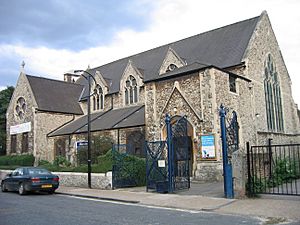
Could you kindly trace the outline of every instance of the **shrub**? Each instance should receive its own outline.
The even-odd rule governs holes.
[[[131,184],[135,183],[135,185],[140,186],[144,186],[146,183],[146,163],[144,158],[142,158],[132,155],[127,155],[121,154],[117,152],[114,152],[113,156],[115,161],[116,161],[115,169],[117,173],[117,181],[118,179],[121,183],[125,183]]]
[[[21,155],[5,156],[1,156],[0,159],[0,165],[3,166],[33,166],[35,159],[33,155],[32,154],[28,154],[26,155]]]
[[[56,156],[56,157],[53,162],[53,166],[54,165],[58,167],[69,167],[71,166],[71,162],[68,161],[65,157],[61,156]]]
[[[97,158],[102,155],[104,155],[111,149],[112,145],[112,139],[108,136],[94,136],[92,137],[91,150],[91,159],[92,163],[97,163]],[[81,146],[77,151],[77,162],[79,165],[88,163],[87,162],[88,155],[87,150],[87,146]]]

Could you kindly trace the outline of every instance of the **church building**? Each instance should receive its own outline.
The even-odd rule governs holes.
[[[222,180],[222,152],[221,147],[219,110],[221,103],[229,110],[228,115],[233,110],[237,112],[239,127],[239,149],[232,158],[235,164],[234,173],[236,177],[242,177],[245,154],[245,143],[249,141],[251,145],[265,145],[271,137],[274,143],[300,143],[300,131],[299,110],[293,99],[291,88],[292,83],[267,13],[265,11],[259,16],[206,32],[171,43],[94,68],[88,68],[87,72],[71,71],[64,75],[64,81],[55,80],[29,75],[22,71],[18,80],[16,88],[7,111],[7,154],[33,153],[37,160],[53,161],[56,156],[63,156],[72,162],[76,162],[76,143],[86,140],[87,128],[88,98],[90,98],[91,130],[93,136],[110,136],[115,144],[132,144],[136,155],[143,155],[144,141],[166,140],[165,115],[170,114],[173,122],[185,114],[188,122],[188,135],[190,139],[191,163],[191,178],[198,180]],[[214,143],[210,152],[204,152],[201,143],[201,136],[213,136]],[[87,73],[91,74],[90,85],[88,85]]]

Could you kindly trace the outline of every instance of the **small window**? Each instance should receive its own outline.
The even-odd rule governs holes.
[[[22,153],[28,152],[28,133],[26,132],[27,133],[23,133],[22,136]]]
[[[232,92],[236,93],[236,77],[234,77],[230,75],[229,76],[229,88],[230,92]]]
[[[63,138],[55,140],[55,156],[61,156],[65,157],[66,155],[66,140]]]
[[[16,153],[17,141],[17,136],[15,135],[11,135],[11,153]]]
[[[175,70],[177,68],[178,68],[175,64],[171,64],[167,67],[166,72],[169,72]]]

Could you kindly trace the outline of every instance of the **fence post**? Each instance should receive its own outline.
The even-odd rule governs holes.
[[[169,114],[166,114],[166,119],[165,119],[167,130],[167,137],[168,155],[168,191],[172,193],[173,191],[173,162],[172,145],[172,136],[171,123],[171,119]]]
[[[272,146],[272,140],[274,139],[270,138],[268,140],[268,146],[269,160],[269,175],[271,179],[272,177],[272,148],[271,144]]]
[[[251,178],[250,157],[250,143],[248,142],[246,142],[247,154],[247,163],[248,179],[248,183],[246,187],[247,187],[247,193],[248,197],[252,196],[252,191],[251,186],[252,188]]]

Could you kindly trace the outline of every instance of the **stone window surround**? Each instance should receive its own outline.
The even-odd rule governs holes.
[[[94,90],[93,93],[91,93],[93,97],[93,111],[103,110],[104,108],[104,93],[103,89],[104,90],[101,85],[97,85]]]
[[[24,119],[27,107],[26,101],[24,97],[23,96],[19,96],[17,100],[15,106],[15,114],[17,119],[22,120]]]
[[[281,94],[279,78],[274,60],[273,61],[274,57],[269,53],[268,53],[265,60],[264,67],[264,86],[266,106],[267,126],[269,131],[273,131],[271,132],[278,131],[276,132],[284,131],[282,105]]]
[[[235,77],[229,74],[229,91],[233,93],[237,93],[237,84],[236,80],[237,82],[237,77]]]
[[[178,68],[178,66],[176,64],[172,63],[167,67],[166,72],[170,72]]]
[[[138,83],[138,79],[132,74],[131,74],[126,77],[123,93],[124,93],[124,105],[131,105],[135,104],[139,102],[140,87]],[[132,95],[132,100],[131,98]],[[130,85],[127,85],[128,84]]]

